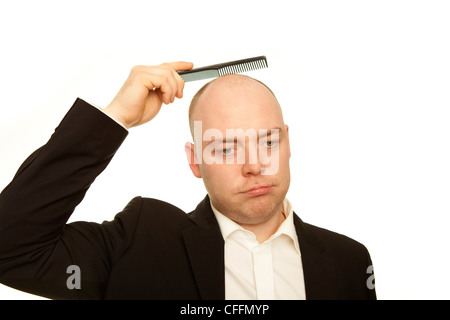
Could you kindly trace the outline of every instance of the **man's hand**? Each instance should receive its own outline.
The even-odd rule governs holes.
[[[161,108],[162,103],[169,104],[173,102],[175,98],[183,98],[184,80],[178,75],[177,71],[188,70],[194,66],[191,62],[181,62],[166,63],[156,66],[137,66],[133,67],[128,78],[114,99],[104,110],[109,115],[120,122],[128,128],[140,125],[149,121],[155,117]]]

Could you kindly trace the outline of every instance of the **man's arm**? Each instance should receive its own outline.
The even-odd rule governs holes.
[[[12,287],[53,298],[76,298],[80,291],[66,289],[67,269],[70,265],[78,264],[82,271],[82,298],[101,298],[110,267],[129,244],[134,227],[140,201],[136,199],[111,223],[100,224],[80,222],[65,225],[75,208],[83,198],[88,188],[98,175],[104,170],[126,136],[127,131],[95,108],[78,99],[58,127],[46,145],[37,150],[24,162],[11,182],[0,194],[0,281]],[[158,113],[163,103],[172,103],[175,97],[181,97],[184,83],[175,71],[192,68],[192,64],[176,63],[153,67],[135,67],[113,102],[103,111],[129,128],[149,121]],[[123,219],[126,214],[132,218]]]

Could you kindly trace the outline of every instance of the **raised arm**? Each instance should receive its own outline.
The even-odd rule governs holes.
[[[81,222],[66,224],[75,207],[81,202],[87,190],[96,178],[106,167],[125,138],[128,132],[102,112],[78,98],[48,142],[29,156],[19,169],[12,181],[0,194],[0,282],[19,289],[52,298],[102,298],[111,264],[124,252],[129,244],[137,220],[139,200],[132,201],[112,222],[101,224]],[[117,95],[104,112],[128,128],[145,123],[153,118],[160,110],[162,103],[172,103],[175,97],[181,98],[184,82],[175,71],[192,68],[192,64],[180,62],[151,67],[135,67]],[[67,268],[74,264],[79,266],[83,273],[81,290],[69,290],[66,285]]]

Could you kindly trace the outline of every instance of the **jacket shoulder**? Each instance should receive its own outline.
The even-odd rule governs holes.
[[[366,273],[368,266],[372,265],[370,255],[366,247],[361,243],[345,235],[332,231],[309,224],[305,223],[303,225],[303,231],[305,234],[300,238],[304,241],[306,241],[314,247],[319,250],[322,256],[332,260],[337,268],[342,270],[344,272],[356,272],[356,270]]]
[[[140,206],[141,216],[140,220],[145,223],[147,222],[153,225],[155,224],[166,227],[171,229],[176,228],[174,229],[183,228],[192,225],[192,222],[189,218],[188,214],[184,211],[178,207],[170,203],[157,199],[151,198],[139,197],[140,201],[141,201]]]
[[[314,238],[320,242],[323,246],[325,250],[330,251],[367,251],[366,247],[361,243],[347,236],[334,231],[333,231],[310,224],[304,223],[305,230],[306,230],[308,235]]]

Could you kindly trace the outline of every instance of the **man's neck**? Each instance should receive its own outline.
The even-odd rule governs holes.
[[[286,218],[285,214],[281,207],[274,215],[264,222],[259,224],[244,224],[238,223],[241,227],[255,234],[256,238],[259,243],[262,243],[271,237],[275,233]]]

